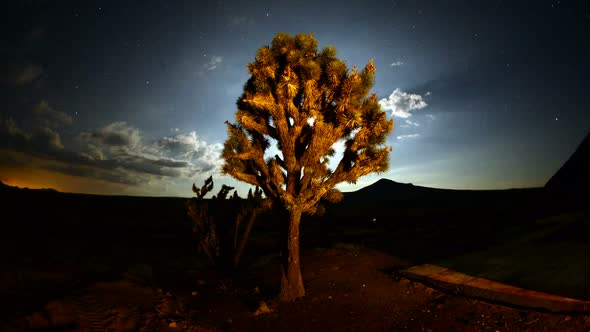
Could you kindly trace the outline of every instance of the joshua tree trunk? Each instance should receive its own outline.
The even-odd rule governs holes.
[[[292,301],[297,298],[305,296],[305,291],[302,278],[300,264],[300,257],[299,246],[300,242],[299,235],[299,229],[302,212],[299,208],[292,208],[289,212],[289,223],[287,226],[287,230],[283,235],[283,248],[281,262],[281,282],[280,301]]]

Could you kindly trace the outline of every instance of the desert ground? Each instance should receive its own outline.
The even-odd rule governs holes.
[[[269,215],[257,222],[240,268],[230,276],[218,272],[197,252],[189,221],[186,216],[185,199],[67,194],[50,191],[11,189],[2,191],[3,211],[1,295],[3,299],[0,322],[3,331],[39,330],[44,331],[405,331],[589,331],[590,313],[554,313],[486,301],[436,289],[400,276],[398,269],[426,262],[451,267],[459,271],[490,278],[522,287],[590,300],[589,265],[584,253],[590,249],[590,241],[584,236],[590,228],[588,209],[567,198],[558,203],[541,189],[478,192],[437,190],[381,181],[360,191],[346,195],[342,203],[328,207],[325,216],[307,218],[302,225],[302,266],[307,296],[293,303],[276,302],[279,282],[277,222]]]

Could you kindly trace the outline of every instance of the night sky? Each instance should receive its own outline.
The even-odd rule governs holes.
[[[234,121],[235,103],[248,77],[246,65],[253,60],[257,49],[270,43],[276,32],[313,33],[321,48],[332,44],[348,66],[362,67],[372,58],[377,69],[374,91],[389,114],[395,119],[395,128],[388,142],[393,148],[389,172],[363,177],[354,185],[345,184],[339,187],[345,191],[355,190],[382,178],[439,188],[492,189],[542,186],[573,152],[590,128],[590,6],[588,1],[330,1],[57,1],[25,0],[2,5],[0,51],[0,180],[8,184],[31,188],[50,187],[69,192],[162,196],[192,196],[191,186],[214,174],[217,189],[224,183],[238,186],[242,196],[249,187],[219,174],[221,147],[227,136],[224,120]]]

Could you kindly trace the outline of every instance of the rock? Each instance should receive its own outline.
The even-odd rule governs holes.
[[[171,322],[168,326],[172,328],[177,328],[177,323],[173,321],[174,322]]]
[[[133,310],[129,307],[120,305],[112,310],[114,319],[110,327],[115,331],[127,332],[136,331],[138,330],[142,321],[140,313]]]
[[[41,313],[37,312],[30,315],[32,316],[27,317],[27,324],[30,329],[47,329],[50,327],[50,323],[48,319]]]
[[[45,306],[45,309],[52,325],[57,326],[62,326],[74,324],[78,320],[78,316],[73,305],[64,302],[58,301],[52,301]]]
[[[180,308],[179,307],[178,303],[172,300],[165,298],[157,308],[162,314],[169,315],[174,315],[178,313]]]
[[[194,291],[190,294],[193,296],[197,296],[198,294],[198,292],[196,291]]]
[[[425,287],[424,291],[426,294],[431,296],[432,294],[433,296],[434,290],[434,289],[429,287]]]
[[[128,268],[125,274],[126,277],[134,281],[144,282],[151,283],[154,281],[153,274],[153,269],[150,265],[146,264],[138,264],[132,266]]]
[[[274,311],[263,301],[261,301],[257,310],[255,311],[254,316],[258,316],[271,313]]]

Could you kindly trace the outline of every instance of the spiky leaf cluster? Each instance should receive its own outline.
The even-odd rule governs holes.
[[[374,172],[384,172],[387,168],[391,148],[383,145],[393,128],[393,123],[380,108],[375,94],[369,95],[369,91],[374,83],[375,68],[371,60],[360,72],[354,67],[349,71],[345,62],[337,58],[335,49],[331,45],[318,52],[316,39],[311,34],[299,34],[293,37],[286,33],[279,33],[273,40],[270,46],[263,46],[257,52],[255,60],[247,66],[251,76],[245,84],[243,93],[237,101],[236,124],[227,122],[229,137],[225,143],[223,153],[224,161],[223,172],[237,179],[261,188],[266,196],[288,207],[299,206],[304,212],[313,213],[320,198],[337,201],[342,195],[333,188],[340,182],[354,183],[359,177]],[[327,166],[335,152],[332,146],[340,140],[345,140],[345,149],[342,158],[333,170]],[[282,155],[265,158],[270,138],[276,140]]]

